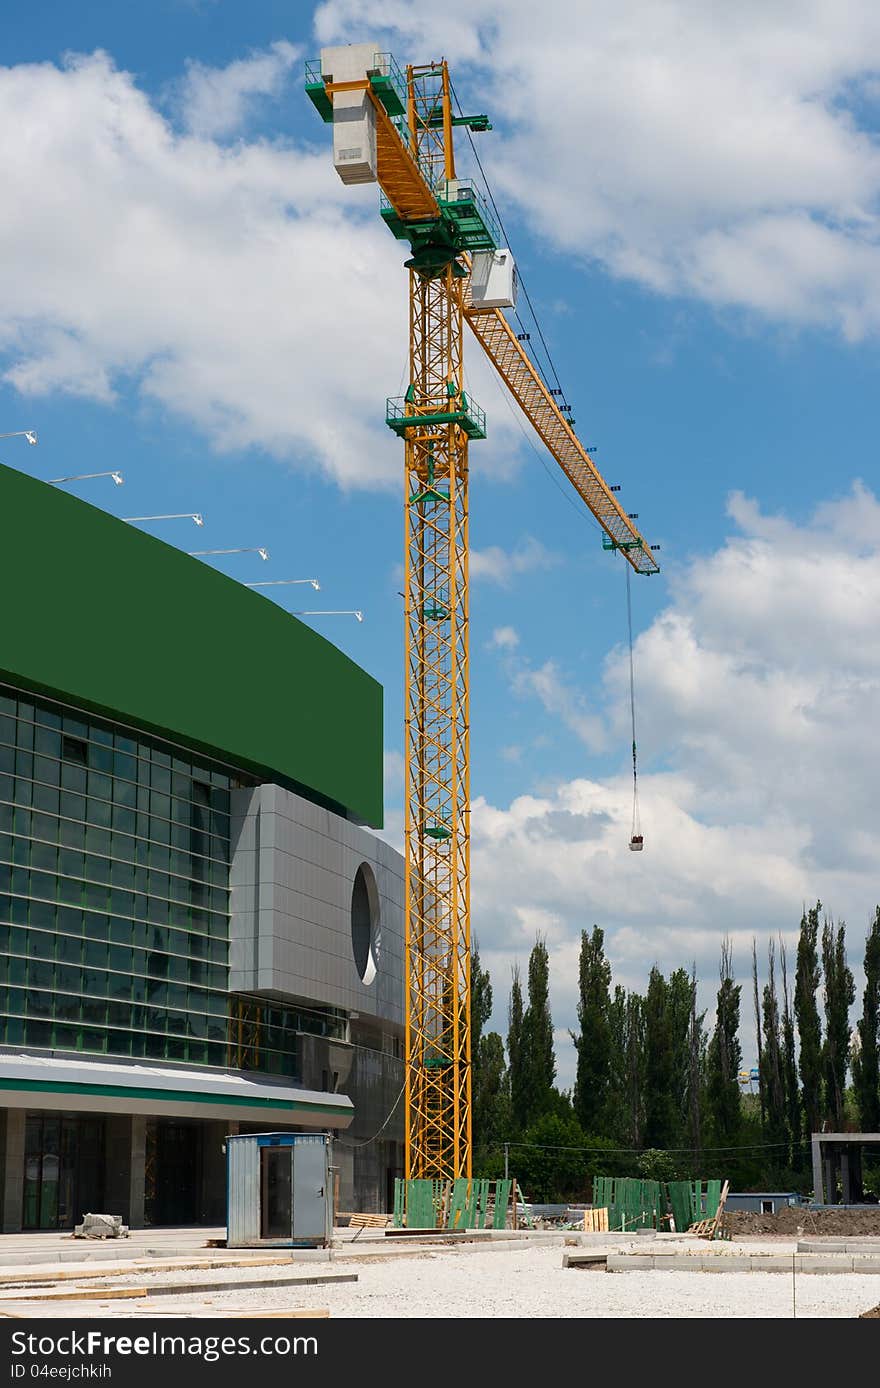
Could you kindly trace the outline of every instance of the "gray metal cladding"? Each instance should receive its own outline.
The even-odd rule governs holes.
[[[400,854],[372,834],[278,786],[269,784],[232,792],[232,824],[230,990],[284,998],[307,999],[403,1025],[403,928],[404,862]],[[374,964],[363,981],[359,973],[352,944],[352,892],[360,864],[368,864],[375,878],[378,914],[374,938]]]

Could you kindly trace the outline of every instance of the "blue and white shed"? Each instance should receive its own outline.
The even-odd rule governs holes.
[[[332,1234],[331,1138],[325,1134],[280,1132],[229,1136],[226,1140],[227,1179],[227,1247],[313,1247],[330,1245]]]

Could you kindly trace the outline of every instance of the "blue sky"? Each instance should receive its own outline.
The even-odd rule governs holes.
[[[33,0],[6,7],[0,85],[4,203],[0,221],[0,429],[37,428],[39,448],[7,440],[0,459],[44,477],[120,467],[126,484],[82,483],[79,494],[119,515],[201,510],[206,527],[171,521],[154,532],[185,549],[266,544],[271,563],[248,554],[216,561],[242,580],[318,576],[323,590],[279,590],[287,607],[363,608],[365,622],[329,617],[320,628],[385,685],[388,837],[399,834],[402,754],[401,446],[383,427],[384,395],[398,393],[406,354],[404,253],[377,219],[375,189],[344,189],[332,171],[327,133],[301,90],[302,60],[331,40],[373,38],[405,62],[448,56],[462,103],[494,121],[478,147],[580,432],[660,553],[661,576],[633,581],[645,854],[629,855],[624,572],[539,446],[531,447],[471,340],[467,342],[469,384],[489,415],[489,440],[472,448],[474,925],[496,986],[496,1023],[503,1031],[511,962],[524,964],[537,929],[549,938],[561,1081],[569,1083],[578,931],[601,923],[619,981],[643,988],[648,967],[696,963],[711,1002],[721,934],[731,933],[739,978],[746,978],[751,935],[795,931],[803,903],[819,897],[848,923],[854,965],[877,897],[871,817],[880,655],[877,638],[876,394],[880,316],[877,116],[880,21],[869,3],[777,9],[687,3],[545,4],[540,35],[526,1],[385,5],[390,31],[375,28],[368,4],[160,0],[148,6]]]

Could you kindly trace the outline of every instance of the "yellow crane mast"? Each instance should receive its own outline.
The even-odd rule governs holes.
[[[409,385],[403,398],[386,401],[386,423],[405,443],[406,806],[405,841],[406,1178],[442,1178],[471,1176],[469,619],[468,610],[468,442],[485,437],[485,417],[463,388],[463,332],[466,319],[505,384],[602,527],[605,547],[619,549],[637,572],[657,572],[651,548],[608,487],[502,312],[516,273],[491,215],[473,184],[455,176],[453,126],[487,129],[486,117],[454,116],[447,63],[442,61],[400,70],[390,55],[367,43],[323,49],[320,61],[306,64],[306,92],[333,131],[334,166],[345,183],[377,182],[381,189],[380,214],[396,237],[409,243]],[[495,269],[509,289],[492,287]]]

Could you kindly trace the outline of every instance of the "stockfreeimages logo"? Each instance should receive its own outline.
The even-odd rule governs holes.
[[[315,1336],[265,1336],[256,1341],[247,1336],[165,1335],[155,1331],[137,1336],[109,1334],[96,1330],[48,1335],[14,1331],[11,1336],[13,1361],[11,1377],[33,1376],[38,1363],[17,1362],[24,1356],[34,1360],[57,1356],[65,1358],[124,1356],[145,1357],[198,1358],[210,1363],[226,1357],[318,1355],[318,1342]],[[59,1377],[91,1377],[100,1375],[99,1365],[83,1365],[80,1373],[58,1374]]]

